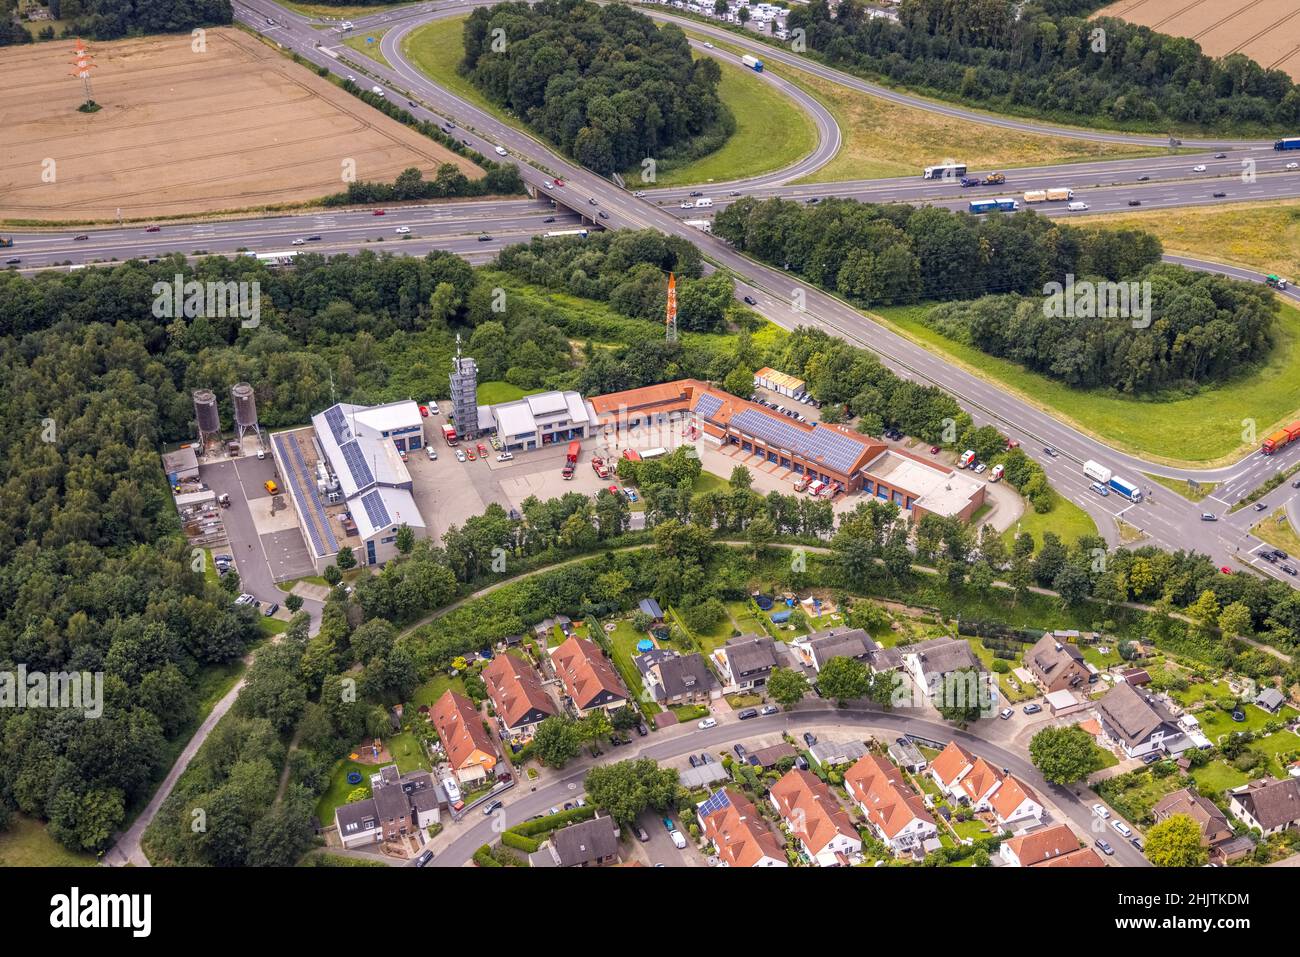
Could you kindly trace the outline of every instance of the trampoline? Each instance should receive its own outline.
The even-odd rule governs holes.
[[[356,785],[360,784],[362,780],[362,776],[360,772],[354,770],[347,773],[347,782],[351,785]]]

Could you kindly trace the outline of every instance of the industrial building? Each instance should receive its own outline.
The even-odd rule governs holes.
[[[477,418],[481,431],[494,431],[506,451],[532,450],[589,437],[593,432],[597,415],[579,393],[571,391],[550,391],[527,396],[518,400],[489,406],[479,406]]]
[[[701,381],[686,379],[593,398],[590,403],[602,427],[616,431],[683,419],[704,440],[748,454],[847,492],[861,492],[898,505],[917,519],[926,514],[957,515],[968,522],[985,501],[985,483],[948,467],[898,449],[841,425],[800,422],[763,405],[739,398]],[[769,383],[791,390],[799,380],[771,378],[782,374],[762,369]]]
[[[408,400],[370,407],[339,403],[312,417],[312,427],[273,434],[272,451],[296,512],[314,564],[319,572],[334,562],[341,547],[351,547],[359,565],[380,565],[397,554],[396,535],[401,525],[409,526],[417,538],[427,537],[428,529],[411,493],[412,479],[401,455],[423,447],[422,417],[416,402]]]

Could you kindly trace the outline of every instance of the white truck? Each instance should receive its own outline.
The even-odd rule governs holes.
[[[1112,476],[1112,471],[1103,465],[1093,460],[1087,460],[1083,466],[1083,473],[1089,478],[1103,485],[1108,484]]]
[[[684,220],[684,225],[697,229],[705,233],[711,233],[712,220],[707,219],[693,219],[689,220]]]
[[[713,205],[713,199],[705,197],[707,198],[698,198],[695,203],[695,208],[711,208]]]

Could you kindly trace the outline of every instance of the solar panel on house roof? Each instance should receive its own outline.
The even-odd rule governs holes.
[[[712,394],[704,393],[700,398],[696,406],[697,413],[707,418],[714,416],[722,406],[722,400],[718,397]]]
[[[326,421],[330,428],[336,441],[340,446],[353,438],[345,415],[340,407],[336,405],[327,409],[324,414]]]
[[[375,530],[386,528],[392,521],[379,491],[375,490],[364,495],[361,500],[371,525]]]
[[[718,790],[709,796],[707,800],[700,805],[699,810],[699,815],[704,818],[717,811],[730,806],[730,801],[724,790]]]
[[[731,418],[731,424],[742,431],[799,455],[813,462],[847,474],[862,452],[862,444],[834,430],[815,428],[810,432],[800,429],[789,423],[747,408]]]
[[[354,440],[341,444],[340,449],[345,461],[346,466],[351,474],[358,489],[363,489],[374,483],[375,479],[371,470],[357,442]]]

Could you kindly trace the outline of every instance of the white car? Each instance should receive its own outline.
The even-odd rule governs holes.
[[[292,241],[292,245],[296,246],[305,244],[305,240],[302,238],[296,238]]]
[[[708,49],[713,49],[714,45],[711,42],[705,41],[703,46]]]
[[[1206,172],[1206,166],[1202,164],[1193,167],[1193,172]]]
[[[1118,820],[1112,821],[1112,827],[1125,838],[1130,838],[1132,835],[1132,831],[1126,824]]]
[[[1092,810],[1094,814],[1101,819],[1105,820],[1110,818],[1110,813],[1102,804],[1098,803],[1093,805]]]
[[[669,834],[674,845],[680,850],[686,849],[687,845],[687,841],[680,831],[675,830]]]
[[[409,227],[404,226],[400,226],[395,228],[395,233],[400,234],[409,234],[411,231]]]
[[[508,155],[506,149],[500,146],[495,146],[494,150],[498,155],[503,156]]]
[[[1285,169],[1289,170],[1293,170],[1300,169],[1300,163],[1296,162],[1290,162],[1286,164]]]
[[[552,190],[555,186],[551,180],[546,180],[543,184],[544,188],[548,190]]]
[[[645,191],[636,191],[633,195],[638,198],[641,198],[645,196]]]
[[[438,457],[437,452],[432,446],[426,446],[426,450],[428,457],[429,461],[436,461]]]
[[[503,451],[495,458],[499,462],[505,462],[513,460],[513,454],[507,451]]]
[[[706,730],[717,726],[718,723],[716,719],[709,717],[711,718],[706,718],[698,722],[697,727],[701,730]]]
[[[463,450],[457,450],[456,457],[459,462],[467,462],[466,456]]]

